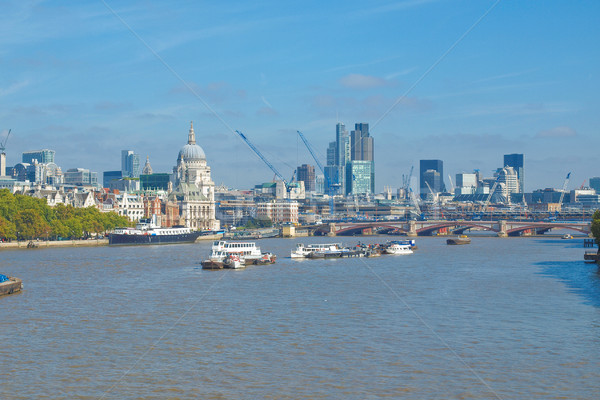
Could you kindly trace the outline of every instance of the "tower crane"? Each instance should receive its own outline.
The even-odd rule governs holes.
[[[283,176],[263,155],[250,141],[243,133],[238,130],[235,131],[244,141],[254,152],[273,172],[284,184],[287,193],[291,192],[291,187],[289,183]]]
[[[330,177],[325,173],[324,168],[322,164],[317,157],[312,147],[300,130],[296,130],[298,134],[304,143],[315,162],[327,181],[327,185],[329,190],[329,198],[330,214],[333,215],[334,211],[334,204],[332,184]]]
[[[426,184],[432,196],[433,201],[434,213],[434,220],[437,220],[438,218],[438,211],[439,197],[439,193],[434,193],[431,187],[427,181],[425,181]]]
[[[412,188],[409,187],[409,196],[412,202],[418,217],[421,216],[422,218],[422,213],[418,203],[418,200],[415,194],[412,189]]]
[[[409,188],[413,174],[414,166],[411,166],[410,172],[407,178],[403,183],[403,187],[405,194],[405,196],[409,197]]]
[[[492,186],[488,195],[488,196],[485,201],[482,209],[482,213],[485,213],[487,209],[489,203],[492,196],[495,191],[498,184],[499,183],[500,175],[499,175],[496,180]]]
[[[6,144],[11,133],[11,129],[9,129],[7,134],[3,142],[0,142],[0,151],[1,153],[5,153]]]
[[[562,208],[562,203],[564,198],[565,192],[570,179],[571,172],[569,172],[566,177],[563,186],[562,191],[560,197],[559,204]]]

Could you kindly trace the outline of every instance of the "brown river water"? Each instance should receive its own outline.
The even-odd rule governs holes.
[[[342,242],[350,246],[359,242],[384,242],[390,237],[268,239],[257,241],[263,250],[278,254],[277,263],[238,270],[202,271],[200,261],[208,255],[211,242],[181,245],[4,250],[0,254],[0,273],[20,277],[25,285],[22,293],[0,298],[0,399],[597,399],[600,395],[600,276],[596,264],[584,264],[582,239],[473,237],[471,245],[447,246],[443,237],[417,238],[418,249],[412,255],[328,260],[295,260],[288,257],[296,243]]]

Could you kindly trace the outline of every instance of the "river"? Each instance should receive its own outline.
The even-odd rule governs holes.
[[[417,238],[418,249],[413,255],[329,260],[295,260],[288,257],[296,242],[383,242],[390,237],[348,238],[267,239],[258,241],[263,250],[278,254],[277,264],[235,270],[203,271],[199,262],[208,255],[210,242],[183,245],[65,248],[1,251],[0,273],[21,277],[25,286],[22,293],[0,298],[0,399],[529,399],[597,399],[600,392],[600,276],[596,264],[584,264],[582,239],[473,237],[472,245],[446,246],[444,237]]]

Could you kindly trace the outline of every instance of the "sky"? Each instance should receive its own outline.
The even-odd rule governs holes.
[[[448,175],[479,169],[488,178],[503,164],[503,154],[524,153],[525,191],[551,187],[562,188],[567,173],[572,171],[569,189],[578,188],[600,172],[598,153],[600,146],[600,45],[600,1],[434,0],[372,1],[123,1],[107,0],[69,2],[2,1],[0,24],[0,140],[12,129],[6,148],[8,166],[21,162],[21,152],[46,148],[56,150],[55,162],[64,170],[79,167],[98,172],[120,169],[120,150],[128,149],[140,154],[142,165],[148,156],[154,172],[172,172],[193,120],[197,142],[204,150],[215,184],[244,190],[273,179],[274,174],[234,132],[242,131],[284,177],[291,177],[296,165],[316,164],[295,131],[302,131],[324,165],[328,142],[335,140],[335,124],[342,121],[350,131],[357,122],[369,123],[375,146],[376,191],[399,187],[413,165],[417,174],[420,159],[443,159],[445,184],[450,187]]]

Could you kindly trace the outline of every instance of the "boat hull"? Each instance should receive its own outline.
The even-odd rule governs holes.
[[[194,232],[178,234],[166,235],[140,234],[119,234],[113,233],[109,234],[109,245],[144,245],[164,244],[187,243],[193,243],[203,233],[200,231],[194,231]]]
[[[20,292],[22,288],[22,280],[18,278],[12,277],[5,281],[1,283],[0,284],[0,296],[7,295],[18,292]]]
[[[457,238],[455,239],[447,239],[447,244],[450,245],[463,245],[470,244],[472,240],[468,239],[463,239]]]

